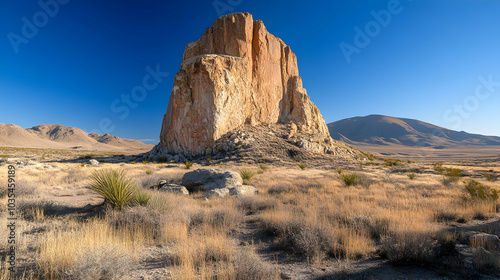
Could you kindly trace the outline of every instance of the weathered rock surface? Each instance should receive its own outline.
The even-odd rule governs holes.
[[[249,196],[257,194],[259,192],[254,186],[242,185],[243,181],[241,177],[238,173],[222,169],[198,169],[196,170],[185,174],[182,179],[182,184],[190,191],[204,191],[205,197],[209,198],[216,197],[221,198],[228,195],[233,196]]]
[[[182,186],[183,185],[171,184],[163,184],[159,189],[159,191],[167,192],[172,193],[185,195],[189,195],[189,192],[186,187]]]
[[[254,195],[258,193],[258,191],[255,187],[247,185],[242,185],[244,186],[238,186],[230,187],[229,190],[229,194],[232,196],[249,196]]]
[[[207,191],[217,189],[229,188],[235,186],[241,186],[243,182],[241,176],[237,173],[222,169],[199,169],[192,171],[185,174],[182,179],[182,185],[186,187],[190,191]]]
[[[478,246],[483,247],[488,250],[491,251],[500,251],[500,239],[497,235],[484,233],[473,233],[475,234],[470,234],[469,239],[469,243],[474,246]]]
[[[208,28],[199,40],[187,45],[179,72],[175,77],[174,84],[166,113],[163,120],[159,148],[163,154],[211,154],[214,142],[228,132],[246,123],[252,126],[274,124],[293,124],[294,130],[313,135],[323,142],[331,142],[326,124],[318,109],[310,100],[299,76],[296,56],[284,42],[267,31],[262,21],[255,21],[249,13],[236,13],[224,16],[216,20],[212,27]],[[325,152],[324,148],[312,147],[319,152]]]

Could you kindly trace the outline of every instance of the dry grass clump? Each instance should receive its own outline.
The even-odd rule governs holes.
[[[66,175],[65,175],[61,178],[61,182],[66,185],[79,183],[84,181],[88,179],[88,175],[85,169],[79,168],[72,168],[68,170]]]
[[[53,201],[48,201],[44,199],[41,200],[37,199],[21,199],[18,204],[17,209],[19,213],[25,220],[32,221],[40,221],[44,219],[46,214],[52,213],[56,206]]]
[[[42,237],[39,254],[37,260],[40,270],[41,276],[45,279],[70,279],[73,275],[77,279],[119,279],[129,269],[131,264],[134,260],[133,256],[141,249],[145,238],[142,234],[142,230],[135,226],[125,230],[117,229],[105,220],[95,219],[85,223],[80,223],[72,222],[65,229],[51,230]]]
[[[209,227],[215,230],[228,233],[232,232],[239,226],[242,221],[243,217],[242,213],[238,210],[232,205],[229,207],[217,207],[209,209],[199,209],[190,213],[190,221],[189,226],[190,230]]]
[[[253,248],[249,248],[238,251],[235,257],[233,262],[234,268],[234,279],[248,280],[281,279],[281,278],[275,269],[269,264],[263,261],[258,255]]]
[[[246,212],[248,215],[256,213],[262,211],[270,209],[273,209],[276,205],[277,201],[268,197],[256,196],[246,196],[248,197],[242,196],[244,197],[239,198],[237,202],[237,207],[242,210]]]
[[[134,231],[140,231],[139,236],[143,236],[148,240],[159,239],[161,223],[161,215],[156,211],[154,211],[146,207],[136,206],[135,207],[127,208],[121,211],[109,208],[107,209],[105,221],[115,229],[125,231]]]
[[[275,244],[278,248],[284,249],[305,257],[309,260],[314,262],[318,262],[327,257],[344,257],[352,259],[359,258],[367,255],[373,250],[372,243],[365,231],[359,231],[322,219],[315,210],[309,212],[303,208],[296,208],[288,206],[272,211],[262,213],[260,222],[262,230],[270,235],[276,237]]]
[[[380,255],[387,258],[392,263],[398,265],[404,265],[427,264],[431,263],[437,258],[436,246],[430,236],[424,233],[412,232],[402,232],[381,238]]]
[[[488,251],[481,247],[479,247],[474,249],[472,259],[473,266],[478,270],[486,272],[500,272],[500,254],[497,252],[492,252]]]

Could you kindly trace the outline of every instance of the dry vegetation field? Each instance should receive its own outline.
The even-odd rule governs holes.
[[[16,201],[19,215],[16,232],[18,279],[394,279],[409,278],[430,279],[496,279],[500,270],[499,248],[490,248],[499,245],[486,239],[470,239],[471,234],[480,232],[500,234],[498,197],[500,166],[498,161],[484,162],[444,162],[440,165],[433,162],[413,162],[377,159],[358,163],[334,162],[321,168],[308,168],[307,164],[289,168],[261,164],[251,165],[196,163],[188,170],[184,164],[140,162],[136,163],[103,163],[99,167],[85,166],[79,161],[65,161],[59,158],[55,167],[46,168],[42,165],[29,165],[17,169]],[[197,168],[223,168],[239,172],[245,177],[245,183],[255,186],[260,191],[257,196],[204,199],[202,192],[187,196],[171,194],[148,189],[162,179],[179,184],[184,173]],[[120,209],[103,203],[103,199],[89,188],[95,170],[124,170],[141,194],[141,198]],[[0,255],[5,259],[8,249],[6,181],[9,160],[14,164],[25,156],[7,154],[0,168]],[[0,279],[9,279],[8,264],[3,262]],[[38,155],[31,160],[47,161]]]

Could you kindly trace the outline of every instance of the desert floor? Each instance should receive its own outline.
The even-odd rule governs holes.
[[[9,166],[15,166],[17,219],[16,224],[17,278],[34,279],[498,279],[500,270],[500,215],[500,205],[494,191],[500,189],[500,159],[449,161],[407,161],[378,158],[357,162],[333,162],[319,167],[308,163],[297,163],[295,167],[274,166],[270,164],[202,161],[194,163],[188,170],[184,163],[155,163],[130,155],[77,153],[72,151],[9,148],[0,151],[0,227],[0,255],[4,260],[9,252],[8,197],[7,185]],[[250,174],[245,181],[260,190],[257,196],[204,199],[203,193],[193,193],[188,196],[167,193],[149,189],[160,180],[180,184],[183,174],[198,168],[221,168]],[[94,170],[109,169],[124,169],[141,192],[150,199],[141,205],[128,206],[120,210],[110,207],[88,187]],[[4,262],[0,279],[9,279],[8,263]],[[99,159],[99,166],[89,165],[90,159]]]

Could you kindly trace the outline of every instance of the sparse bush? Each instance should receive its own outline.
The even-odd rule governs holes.
[[[148,169],[146,171],[145,169],[145,173],[148,175],[151,175],[152,174],[152,170]]]
[[[474,249],[472,259],[473,266],[478,270],[486,272],[500,272],[500,255],[496,252],[492,252],[488,251],[481,247],[477,247],[479,248]]]
[[[80,169],[70,169],[67,174],[63,177],[62,178],[62,182],[65,184],[73,184],[78,183],[87,179],[87,174],[84,170]]]
[[[82,155],[78,158],[83,159],[90,159],[94,158],[95,155],[93,154],[84,154],[86,155]]]
[[[244,249],[246,250],[239,251],[234,261],[234,279],[249,280],[279,279],[279,277],[273,269],[273,267],[260,259],[257,253],[256,253],[251,249]]]
[[[488,172],[490,171],[484,171],[484,175],[487,180],[491,182],[494,181],[495,181],[496,177],[493,175]]]
[[[438,172],[441,173],[445,172],[444,171],[444,168],[442,167],[442,163],[438,162],[437,162],[433,164],[433,169]]]
[[[272,195],[280,195],[286,193],[296,192],[298,190],[296,186],[290,184],[282,183],[283,184],[274,185],[268,189],[268,193]]]
[[[244,196],[240,198],[239,197],[237,207],[247,212],[247,214],[253,214],[257,212],[269,209],[273,209],[276,205],[277,201],[274,200],[269,198],[265,198],[260,196]]]
[[[146,207],[138,206],[127,208],[122,211],[118,211],[114,209],[107,209],[106,214],[105,221],[114,228],[118,230],[126,230],[130,229],[135,228],[136,231],[140,231],[141,236],[145,238],[153,239],[158,237],[160,232],[161,218],[159,213],[150,209]]]
[[[406,175],[408,176],[410,180],[413,180],[415,177],[416,176],[414,172],[411,172]]]
[[[85,280],[100,279],[120,279],[129,273],[132,262],[132,258],[118,252],[115,247],[111,247],[106,245],[95,248],[85,248],[82,252],[78,252],[77,257],[78,261],[73,263],[71,266],[64,268],[64,272],[63,274],[65,279]]]
[[[396,265],[418,265],[431,263],[436,259],[437,253],[434,243],[430,236],[422,233],[412,233],[406,232],[383,237],[381,240],[380,251],[380,255],[387,258],[392,263]]]
[[[240,170],[239,173],[242,179],[243,179],[243,183],[244,185],[248,185],[252,177],[255,176],[255,172],[253,170],[243,169],[244,170]]]
[[[263,164],[260,164],[258,165],[261,170],[266,171],[270,168],[269,167]]]
[[[482,201],[489,200],[496,201],[499,197],[498,191],[482,184],[481,183],[474,180],[470,180],[466,182],[464,182],[466,191],[468,195],[464,196],[464,200],[466,201],[470,200],[475,201]]]
[[[55,209],[55,203],[52,201],[42,200],[28,199],[26,200],[20,200],[17,206],[18,211],[23,218],[29,221],[36,220],[43,220],[45,217],[45,215],[51,212]]]
[[[103,169],[101,170],[97,170],[92,173],[91,179],[90,188],[101,196],[108,203],[114,207],[121,209],[125,206],[133,203],[136,191],[134,181],[126,177],[126,172],[122,169],[118,170],[108,169]]]
[[[150,200],[151,196],[148,194],[144,192],[138,191],[135,195],[135,199],[134,199],[136,204],[143,206],[147,205],[149,200]]]
[[[341,169],[343,168],[337,167],[337,172],[339,175],[342,174],[343,170]]]
[[[168,161],[168,160],[166,156],[161,156],[158,160],[158,162],[163,163],[169,162]]]
[[[229,233],[235,230],[239,225],[243,217],[241,212],[226,208],[219,208],[207,210],[200,210],[194,211],[189,214],[189,230],[199,229],[205,226],[209,226],[214,229],[221,232]]]
[[[384,159],[384,162],[386,166],[395,166],[402,165],[402,160],[398,159],[386,158],[388,159]]]
[[[194,162],[191,162],[187,160],[186,159],[185,165],[186,169],[190,169],[192,167],[193,163]]]
[[[342,180],[346,187],[347,186],[352,186],[357,185],[360,183],[361,177],[358,173],[344,173],[344,172],[340,174]]]
[[[306,167],[307,166],[303,163],[301,163],[298,165],[301,170],[304,170]]]
[[[444,175],[445,177],[453,182],[457,182],[462,176],[461,170],[457,168],[445,168]]]

